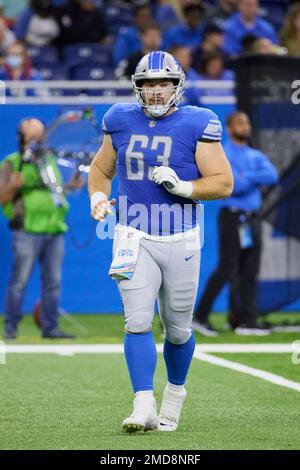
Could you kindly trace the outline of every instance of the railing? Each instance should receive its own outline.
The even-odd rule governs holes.
[[[82,103],[91,104],[107,104],[127,102],[135,102],[136,100],[132,90],[132,85],[130,81],[114,81],[110,80],[106,81],[54,81],[10,81],[2,82],[2,96],[0,103],[13,104],[78,104]],[[236,100],[234,92],[235,84],[233,80],[223,81],[186,81],[185,88],[195,87],[201,89],[226,91],[226,95],[209,95],[201,96],[201,103],[206,104],[235,104]],[[92,90],[103,91],[103,96],[91,96],[84,92]],[[60,94],[62,90],[68,90],[77,91],[78,93],[71,96],[65,96]],[[26,96],[27,90],[33,90],[34,96]],[[5,89],[10,91],[9,96],[4,96]],[[123,93],[127,90],[128,94]],[[118,94],[122,91],[122,95]]]

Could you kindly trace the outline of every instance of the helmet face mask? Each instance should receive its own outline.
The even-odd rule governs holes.
[[[161,51],[155,51],[144,56],[136,67],[135,73],[132,77],[133,88],[139,103],[152,117],[161,117],[167,113],[171,107],[175,106],[181,101],[183,92],[183,85],[185,76],[179,64],[171,54]],[[164,86],[162,82],[173,82],[172,88],[166,84]]]

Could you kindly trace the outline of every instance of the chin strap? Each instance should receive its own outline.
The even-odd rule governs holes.
[[[145,104],[144,106],[149,113],[150,114],[154,117],[160,117],[167,113],[172,106],[175,105],[176,96],[176,92],[174,92],[172,96],[171,96],[166,104],[162,105],[149,105]]]

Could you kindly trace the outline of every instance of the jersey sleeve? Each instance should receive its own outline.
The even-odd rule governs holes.
[[[197,126],[196,132],[197,140],[201,142],[220,142],[222,139],[222,125],[217,115],[213,111],[203,108],[201,114],[200,112],[198,117],[196,126]]]
[[[114,105],[110,107],[110,108],[105,114],[102,120],[102,131],[107,134],[111,134],[117,130],[117,117],[118,105]]]

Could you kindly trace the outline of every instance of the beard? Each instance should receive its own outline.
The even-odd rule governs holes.
[[[249,142],[251,137],[250,135],[246,133],[232,132],[232,137],[241,143],[247,143]]]

